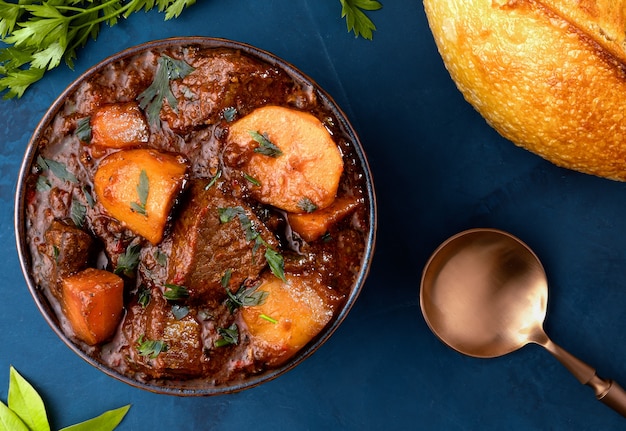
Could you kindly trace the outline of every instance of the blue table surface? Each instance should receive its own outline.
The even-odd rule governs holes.
[[[129,403],[133,405],[118,430],[352,430],[608,430],[626,426],[625,420],[595,399],[591,389],[580,384],[545,350],[533,344],[506,356],[490,360],[465,357],[446,347],[430,332],[421,315],[418,297],[422,268],[433,250],[446,238],[469,227],[494,227],[509,231],[526,241],[544,261],[550,284],[550,296],[545,329],[554,341],[596,368],[600,375],[626,383],[626,337],[624,314],[626,307],[626,202],[626,184],[561,169],[501,138],[463,99],[447,73],[434,45],[421,2],[414,0],[383,1],[384,9],[371,14],[378,28],[371,42],[347,33],[338,0],[202,1],[197,3],[176,20],[164,22],[162,13],[137,13],[113,28],[103,27],[98,39],[80,51],[73,71],[64,66],[55,69],[18,100],[0,101],[0,233],[2,289],[0,304],[0,399],[6,402],[10,364],[32,383],[44,398],[53,430],[68,426]],[[369,158],[378,195],[379,213],[378,241],[370,275],[359,298],[343,325],[318,351],[292,371],[268,383],[236,394],[204,398],[186,398],[153,394],[126,385],[92,368],[62,343],[40,315],[24,281],[17,258],[13,223],[14,195],[19,167],[29,138],[48,106],[85,69],[119,50],[153,39],[191,35],[222,37],[252,44],[282,57],[313,78],[332,95],[353,122]]]

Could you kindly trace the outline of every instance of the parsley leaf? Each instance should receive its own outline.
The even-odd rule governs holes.
[[[157,69],[153,81],[149,87],[140,94],[137,98],[140,108],[144,110],[150,124],[154,125],[158,125],[160,120],[160,112],[165,98],[173,110],[177,113],[177,101],[172,92],[170,86],[170,80],[174,80],[183,78],[195,70],[194,68],[182,60],[174,59],[166,55],[161,55],[158,60]]]
[[[214,342],[215,347],[221,347],[234,344],[238,344],[239,338],[239,333],[237,324],[233,324],[227,328],[218,328],[217,332],[222,337]]]
[[[82,118],[77,121],[77,125],[75,130],[75,134],[78,138],[80,140],[86,143],[90,143],[92,138],[91,119],[90,115]]]
[[[147,200],[149,191],[149,180],[146,171],[142,169],[139,178],[139,182],[136,188],[139,200],[139,202],[131,202],[130,206],[132,210],[142,215],[147,216],[146,207]]]
[[[63,0],[45,1],[21,0],[16,3],[0,0],[0,41],[3,46],[0,50],[0,92],[4,92],[4,98],[21,97],[26,89],[44,76],[45,72],[59,66],[63,59],[71,69],[78,49],[84,46],[90,38],[96,40],[99,33],[101,23],[111,26],[116,25],[119,18],[127,18],[132,14],[141,10],[148,11],[156,7],[161,12],[165,12],[165,20],[176,18],[187,8],[194,4],[196,0],[106,0],[92,1]]]
[[[250,136],[259,144],[259,147],[255,148],[254,152],[262,154],[267,156],[276,158],[283,154],[279,147],[270,141],[266,134],[262,134],[257,131],[249,131]]]
[[[136,343],[137,350],[140,355],[151,359],[155,359],[161,352],[167,352],[168,348],[167,344],[161,340],[156,340],[144,339],[144,335],[141,335]]]
[[[87,209],[80,201],[73,197],[70,210],[70,216],[76,227],[82,228],[83,227],[87,211]]]
[[[139,262],[139,256],[141,249],[141,245],[137,243],[133,244],[130,244],[126,249],[124,253],[120,255],[117,262],[117,266],[114,271],[114,273],[119,275],[122,274],[131,277],[133,273],[137,267]]]
[[[250,287],[243,284],[240,287],[234,295],[227,286],[226,288],[227,298],[226,304],[230,312],[233,313],[238,308],[243,306],[245,307],[262,305],[266,300],[269,294],[267,291],[258,291],[260,283]]]
[[[189,297],[189,292],[187,287],[179,285],[173,284],[165,284],[164,289],[163,295],[167,300],[171,301],[175,301],[183,299]]]
[[[341,17],[346,19],[346,23],[348,32],[354,32],[356,37],[361,36],[366,39],[372,40],[373,32],[377,29],[371,19],[362,10],[373,11],[381,9],[383,5],[379,2],[374,0],[340,0],[342,7]]]
[[[39,155],[37,158],[37,163],[40,169],[44,170],[48,170],[54,174],[59,179],[73,183],[77,183],[78,181],[76,177],[72,173],[67,170],[66,166],[62,163],[51,159],[47,159]]]
[[[309,198],[305,197],[303,197],[298,201],[297,206],[300,209],[307,213],[311,213],[317,210],[318,207]]]

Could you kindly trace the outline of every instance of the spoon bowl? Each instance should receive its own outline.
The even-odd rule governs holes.
[[[589,386],[594,390],[596,397],[622,415],[626,417],[626,392],[615,382],[598,377],[595,370],[551,341],[543,329],[543,323],[546,316],[548,296],[548,285],[545,270],[537,256],[525,243],[509,233],[494,229],[472,229],[460,233],[448,239],[439,246],[428,261],[423,272],[420,291],[420,304],[424,318],[432,331],[441,341],[459,352],[473,357],[490,358],[510,353],[529,343],[535,343],[542,346],[557,358],[581,383]]]

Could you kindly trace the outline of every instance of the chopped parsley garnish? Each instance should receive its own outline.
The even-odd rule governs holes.
[[[153,81],[149,87],[140,94],[137,98],[140,108],[144,110],[150,124],[154,125],[158,125],[160,120],[160,113],[164,100],[166,100],[174,112],[177,112],[177,100],[171,90],[170,81],[183,78],[195,70],[194,68],[182,60],[174,59],[166,55],[162,55],[158,60],[157,69]]]
[[[246,173],[243,173],[244,178],[249,182],[255,186],[257,186],[257,187],[261,185],[260,181]]]
[[[144,286],[142,286],[139,291],[138,294],[138,303],[143,307],[141,308],[146,308],[149,304],[151,300],[151,293],[150,289],[149,289]]]
[[[87,208],[79,201],[73,197],[70,210],[70,216],[75,225],[80,228],[83,227],[87,211]]]
[[[147,357],[151,359],[155,359],[159,354],[168,350],[168,346],[164,341],[158,340],[154,340],[144,339],[144,335],[141,335],[137,341],[137,350],[140,355]]]
[[[218,328],[217,331],[221,338],[217,339],[214,343],[215,347],[221,347],[229,345],[238,344],[239,338],[239,332],[237,324],[233,324],[227,328]]]
[[[281,254],[272,248],[261,236],[259,232],[255,230],[250,220],[241,206],[234,207],[218,208],[219,217],[221,223],[226,223],[237,217],[241,224],[247,240],[256,242],[255,243],[254,251],[261,245],[265,246],[265,253],[264,255],[272,273],[277,277],[284,281],[285,281],[284,269],[284,260]]]
[[[37,157],[37,164],[41,170],[48,170],[54,174],[58,178],[62,180],[74,183],[78,182],[77,178],[70,172],[69,172],[64,164],[53,160],[44,158],[41,155]]]
[[[233,107],[227,107],[222,111],[224,119],[228,122],[232,122],[237,114],[237,109]]]
[[[146,207],[147,200],[149,191],[149,180],[146,171],[142,169],[139,178],[139,182],[136,188],[138,196],[138,202],[131,202],[130,206],[132,210],[142,215],[147,216]]]
[[[180,320],[187,316],[188,315],[190,311],[188,307],[183,305],[175,304],[173,304],[171,309],[172,313],[174,316],[176,320]]]
[[[36,186],[36,190],[40,192],[43,192],[51,190],[52,186],[50,182],[45,176],[41,175],[40,174],[37,178]]]
[[[227,297],[226,304],[231,313],[238,308],[243,306],[245,307],[262,305],[265,301],[270,292],[264,291],[259,291],[260,283],[247,288],[243,283],[239,288],[236,293],[233,294],[227,286],[226,288]]]
[[[163,294],[164,298],[170,301],[177,301],[189,297],[189,292],[187,287],[175,284],[167,284],[166,282]]]
[[[259,317],[273,324],[277,324],[278,322],[277,320],[271,317],[264,314],[260,314]]]
[[[137,243],[131,244],[126,248],[124,253],[119,256],[116,267],[114,273],[119,275],[122,274],[131,277],[138,265],[139,261],[139,256],[141,248],[141,245]]]
[[[83,186],[82,189],[84,195],[88,205],[89,205],[90,208],[93,208],[95,205],[95,200],[92,195],[88,188],[85,186]]]
[[[254,152],[275,158],[281,156],[282,152],[279,147],[270,141],[266,134],[262,134],[257,131],[249,131],[250,136],[260,145],[254,149]]]
[[[209,182],[205,187],[204,189],[207,190],[211,188],[217,181],[221,176],[222,175],[222,171],[220,170],[218,170],[216,174]]]
[[[159,250],[156,250],[154,253],[154,257],[156,262],[161,266],[165,266],[167,263],[167,254],[166,254]]]
[[[304,197],[299,200],[297,205],[299,209],[300,209],[307,213],[311,213],[317,210],[318,207],[307,197]]]
[[[77,121],[77,126],[75,130],[75,134],[79,140],[89,144],[91,143],[92,135],[91,122],[91,117],[87,116],[82,118]]]

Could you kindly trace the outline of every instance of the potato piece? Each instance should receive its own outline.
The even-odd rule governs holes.
[[[102,160],[94,177],[94,189],[98,200],[110,215],[126,225],[129,229],[145,238],[153,244],[157,244],[161,241],[169,213],[177,196],[181,190],[187,173],[188,163],[184,157],[148,149],[134,149],[116,152]]]
[[[265,361],[270,365],[278,365],[288,359],[317,335],[332,318],[332,307],[301,277],[287,276],[287,284],[272,275],[265,277],[262,284],[257,291],[265,291],[269,293],[263,305],[244,307],[241,310],[242,317],[250,333],[254,353],[257,358]]]
[[[315,117],[308,113],[277,106],[266,106],[255,110],[230,126],[228,141],[244,149],[258,148],[260,144],[250,135],[255,132],[266,136],[270,142],[279,148],[282,154],[274,157],[256,152],[246,161],[243,168],[246,173],[260,182],[260,186],[252,188],[252,194],[260,201],[291,212],[302,212],[302,199],[310,200],[317,208],[324,208],[331,204],[335,197],[343,167],[343,161],[339,149],[322,123]]]
[[[65,313],[77,337],[89,345],[94,345],[107,340],[114,333],[122,315],[123,307],[123,293],[124,283],[121,277],[107,271],[92,268],[88,268],[62,280],[62,294]]]
[[[329,207],[309,213],[297,214],[289,213],[287,217],[291,227],[297,233],[306,241],[311,242],[316,240],[326,233],[332,225],[338,222],[352,212],[359,204],[355,198],[351,197],[343,197],[335,200]]]
[[[148,142],[149,136],[148,126],[144,116],[137,103],[133,102],[103,105],[91,115],[91,122],[92,144],[97,146],[109,148],[124,148],[139,145]]]

